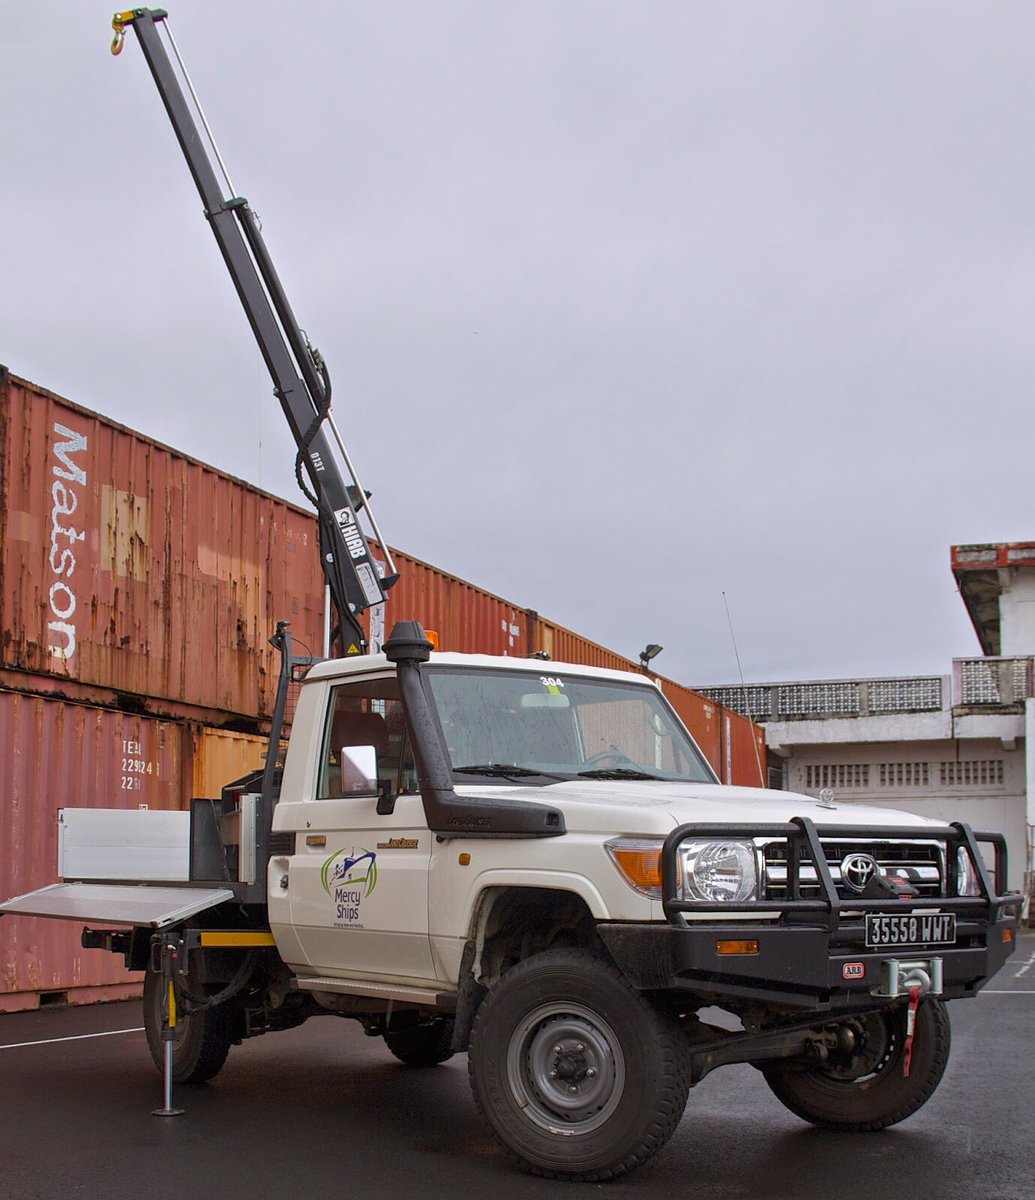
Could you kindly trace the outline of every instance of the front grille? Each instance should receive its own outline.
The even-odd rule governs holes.
[[[842,877],[842,862],[851,855],[861,854],[870,856],[877,862],[882,873],[903,877],[909,881],[921,898],[940,898],[945,895],[943,846],[936,842],[911,841],[899,843],[841,839],[837,841],[821,841],[826,861],[839,896],[849,900],[859,898],[859,892],[848,886]],[[787,898],[787,843],[780,841],[763,846],[765,893],[767,899],[778,900]],[[801,899],[817,898],[822,894],[814,863],[803,855],[799,870]]]

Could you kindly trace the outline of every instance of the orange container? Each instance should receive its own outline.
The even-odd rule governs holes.
[[[721,723],[723,710],[718,705],[688,688],[667,679],[661,679],[662,688],[666,696],[690,731],[714,769],[721,774],[722,753],[721,740]]]
[[[58,810],[63,807],[181,809],[189,802],[191,735],[187,725],[18,693],[0,692],[0,844],[5,848],[0,869],[0,894],[5,899],[57,882]],[[51,993],[74,1003],[137,994],[141,975],[124,971],[119,956],[81,949],[80,923],[7,915],[0,917],[0,1012],[35,1007]]]
[[[219,798],[225,785],[263,767],[268,743],[266,737],[210,728],[196,729],[193,735],[193,747],[192,796],[214,799]]]
[[[385,608],[385,628],[387,634],[397,620],[419,620],[425,628],[438,632],[440,650],[526,657],[530,652],[528,613],[515,605],[408,554],[392,549],[400,579],[389,593]]]

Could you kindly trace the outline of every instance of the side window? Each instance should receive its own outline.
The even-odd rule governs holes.
[[[339,685],[332,691],[324,737],[318,793],[318,799],[339,798],[357,794],[350,781],[348,763],[342,764],[342,747],[373,746],[377,752],[379,792],[390,795],[417,790],[416,776],[395,678],[383,678]]]

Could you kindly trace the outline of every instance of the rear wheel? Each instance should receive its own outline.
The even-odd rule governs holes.
[[[426,1023],[407,1026],[397,1029],[389,1029],[384,1036],[387,1047],[398,1060],[411,1067],[431,1067],[447,1061],[453,1054],[452,1043],[454,1023],[452,1017],[440,1017]]]
[[[178,1013],[173,1044],[173,1078],[176,1083],[202,1083],[215,1076],[225,1064],[233,1038],[231,1009],[226,1003],[200,1012]],[[165,1044],[162,1039],[163,1017],[166,998],[162,974],[149,967],[145,975],[143,993],[143,1007],[146,1037],[152,1058],[160,1071],[164,1071]]]
[[[942,1076],[948,1059],[951,1036],[945,1003],[929,997],[918,1007],[910,1075],[903,1074],[905,1046],[905,1012],[900,1008],[850,1019],[838,1025],[839,1046],[823,1064],[804,1071],[782,1066],[763,1071],[770,1089],[785,1106],[801,1118],[823,1128],[852,1132],[881,1130],[912,1115],[932,1096]]]
[[[471,1080],[476,1102],[503,1146],[518,1163],[538,1175],[594,1182],[617,1177],[644,1162],[666,1143],[684,1110],[689,1084],[689,1053],[681,1030],[632,988],[613,965],[584,950],[568,949],[540,953],[508,970],[483,1000],[473,1025],[469,1057]]]

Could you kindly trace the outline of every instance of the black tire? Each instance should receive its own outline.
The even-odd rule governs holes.
[[[926,1103],[939,1084],[948,1060],[951,1038],[949,1019],[944,1003],[931,997],[922,1002],[917,1012],[910,1076],[904,1077],[905,1013],[901,1007],[846,1023],[858,1040],[858,1051],[854,1058],[835,1052],[827,1063],[804,1071],[787,1068],[768,1068],[764,1072],[767,1083],[779,1100],[798,1117],[822,1128],[852,1132],[877,1131],[904,1120]]]
[[[531,1173],[552,1178],[598,1182],[616,1177],[642,1164],[667,1142],[683,1113],[689,1086],[689,1052],[682,1030],[630,986],[615,966],[582,949],[555,949],[536,955],[511,968],[491,989],[479,1008],[472,1031],[468,1061],[475,1101],[508,1155]]]
[[[224,1067],[233,1039],[232,1025],[233,1015],[229,1005],[223,1004],[205,1011],[191,1014],[178,1013],[173,1046],[173,1078],[176,1083],[200,1084],[212,1078]],[[143,1007],[146,1037],[151,1055],[159,1071],[164,1072],[164,1045],[162,1034],[165,988],[161,973],[148,968],[145,975],[143,991]]]
[[[443,1017],[424,1024],[417,1024],[388,1031],[383,1036],[389,1050],[397,1059],[408,1066],[422,1068],[439,1065],[453,1056],[452,1042],[454,1022],[452,1017]]]

